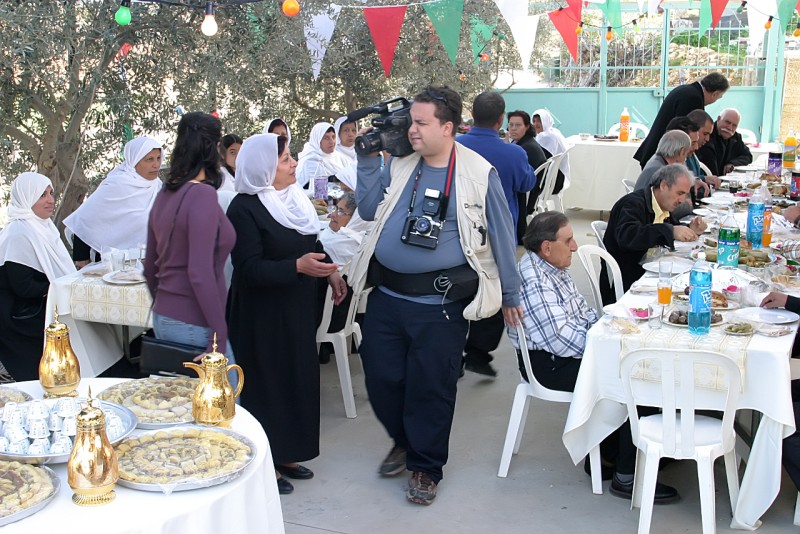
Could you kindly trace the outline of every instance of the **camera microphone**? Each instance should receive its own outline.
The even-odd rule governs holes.
[[[376,105],[363,108],[356,110],[348,114],[346,118],[346,122],[354,122],[366,117],[371,114],[381,112],[385,108],[380,105]]]

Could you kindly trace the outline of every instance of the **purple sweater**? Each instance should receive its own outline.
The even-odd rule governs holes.
[[[226,260],[235,244],[236,236],[233,227],[218,204],[216,191],[209,185],[189,182],[176,191],[160,190],[149,216],[146,254],[144,272],[151,295],[154,299],[153,312],[193,325],[209,327],[217,334],[218,351],[224,352],[228,337],[225,316],[227,293],[223,269]],[[211,349],[212,339],[208,340],[207,350]],[[172,238],[168,237],[174,224]]]

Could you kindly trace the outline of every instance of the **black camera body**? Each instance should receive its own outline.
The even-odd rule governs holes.
[[[442,222],[438,220],[441,208],[442,194],[440,191],[433,189],[426,189],[422,207],[423,216],[408,215],[401,236],[401,242],[411,245],[431,249],[435,249],[438,244],[438,239],[442,226]]]
[[[371,114],[380,114],[372,119],[373,131],[357,137],[355,141],[355,149],[358,155],[364,155],[385,150],[395,157],[404,157],[414,152],[408,137],[408,131],[412,123],[410,113],[411,104],[406,98],[399,97],[381,103],[354,111],[347,116],[348,122],[358,120]]]

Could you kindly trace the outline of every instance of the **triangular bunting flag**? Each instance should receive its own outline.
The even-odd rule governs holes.
[[[580,22],[582,19],[582,14],[583,4],[582,0],[567,0],[568,7],[571,11],[576,19]]]
[[[761,56],[761,46],[763,42],[766,31],[765,24],[767,21],[770,13],[775,13],[776,7],[775,0],[764,0],[764,4],[759,4],[758,9],[747,9],[747,17],[749,29],[748,42],[748,53],[751,54]]]
[[[579,24],[579,21],[575,20],[570,12],[563,8],[547,13],[550,19],[562,37],[574,61],[578,62],[578,36],[575,31]]]
[[[485,46],[491,39],[497,23],[486,23],[478,17],[474,15],[470,19],[470,38],[473,61],[476,65],[480,61],[480,57],[479,57]]]
[[[708,30],[711,26],[712,19],[712,15],[711,0],[701,0],[700,7],[699,20],[698,24],[699,34],[702,37]]]
[[[662,0],[648,0],[648,14],[652,16],[657,15],[658,13],[658,6],[660,5],[661,1]]]
[[[712,17],[711,22],[711,27],[716,28],[729,0],[711,0],[711,13]]]
[[[797,5],[796,3],[795,9],[798,13],[800,16],[800,0],[798,0]]]
[[[330,4],[328,12],[314,15],[304,23],[304,32],[306,39],[306,44],[311,58],[313,75],[314,81],[318,78],[328,45],[336,25],[336,21],[341,10],[341,6],[334,4]]]
[[[606,4],[598,4],[599,9],[604,13],[608,25],[611,26],[614,32],[621,36],[622,34],[622,28],[621,5],[620,0],[607,0]]]
[[[364,15],[385,73],[385,78],[389,77],[406,9],[405,5],[399,6],[364,8]]]
[[[535,15],[532,16],[528,15],[528,2],[517,0],[494,0],[498,8],[509,26],[524,68],[528,67],[535,42],[539,16]]]
[[[455,65],[458,48],[461,23],[463,15],[464,0],[440,0],[439,2],[431,3],[423,3],[423,7],[429,17],[444,48],[453,64]]]
[[[791,20],[793,12],[796,6],[795,0],[778,0],[778,18],[780,22],[780,26],[784,32],[786,30]]]

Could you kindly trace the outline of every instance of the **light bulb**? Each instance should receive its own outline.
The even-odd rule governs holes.
[[[130,25],[131,19],[130,0],[122,0],[119,8],[115,14],[115,20],[119,25],[123,26]]]
[[[605,37],[607,41],[611,41],[613,39],[613,35],[611,26],[610,25],[607,29],[607,32]]]
[[[637,22],[637,19],[634,19],[633,22],[632,21],[634,31],[639,32],[641,31],[641,29]]]
[[[741,13],[743,12],[747,2],[746,1],[742,1],[742,2],[738,8],[736,10],[737,13]]]
[[[583,24],[585,24],[581,21],[577,27],[576,26],[575,32],[578,36],[579,35],[582,33],[583,29]]]
[[[796,37],[800,37],[800,23],[798,23],[793,33],[793,36]]]
[[[770,16],[767,22],[765,23],[764,28],[768,30],[772,27],[773,16]]]
[[[201,32],[206,36],[210,37],[216,34],[218,30],[218,26],[215,19],[213,2],[210,1],[206,3],[205,17],[203,22],[201,25]]]

